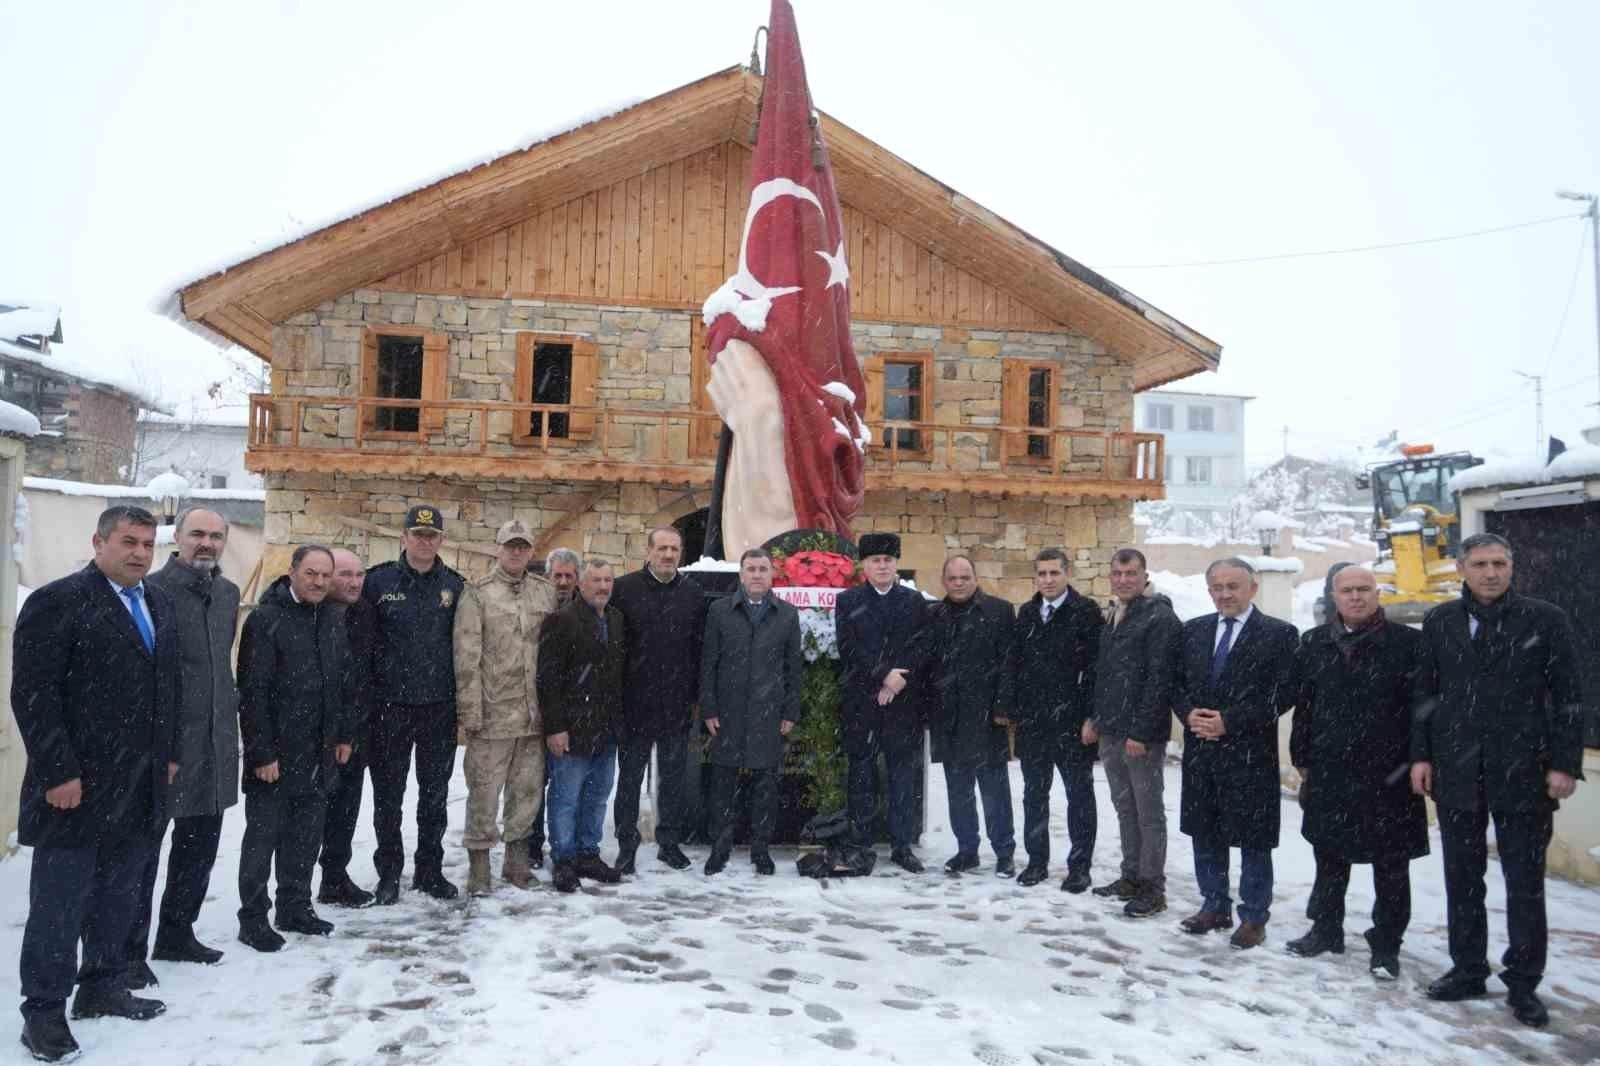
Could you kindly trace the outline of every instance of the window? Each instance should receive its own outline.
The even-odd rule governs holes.
[[[1056,419],[1059,369],[1055,364],[1016,359],[1004,361],[1002,373],[1002,423],[1008,426],[1053,431]],[[1054,433],[1045,432],[1020,435],[1007,435],[1005,455],[1010,460],[1048,462],[1054,457]]]
[[[209,487],[212,489],[226,489],[228,486],[228,477],[225,473],[220,475],[210,475],[209,480]]]
[[[1171,431],[1174,427],[1174,405],[1170,403],[1147,403],[1145,409],[1145,428],[1150,430],[1163,431]]]
[[[1169,455],[1166,457],[1165,468],[1165,475],[1164,480],[1169,483],[1176,483],[1175,472],[1175,457]]]
[[[389,399],[449,400],[448,376],[448,342],[445,334],[435,331],[421,331],[405,326],[369,326],[364,330],[359,393],[361,397]],[[425,411],[420,407],[390,406],[362,408],[363,431],[376,435],[397,435],[411,437],[442,428],[445,412],[439,408]]]
[[[595,405],[595,384],[598,366],[598,349],[592,341],[574,334],[548,334],[524,332],[517,335],[517,357],[514,401],[518,403],[544,404],[591,408]],[[545,439],[564,440],[593,436],[596,414],[590,410],[562,412],[524,411],[516,414],[514,440],[518,443],[542,443]]]
[[[1202,432],[1213,432],[1215,427],[1215,409],[1209,405],[1190,405],[1187,409],[1187,426],[1189,431]]]
[[[1029,371],[1027,425],[1031,427],[1049,427],[1052,421],[1051,417],[1053,370],[1049,368],[1034,368]],[[1050,454],[1050,437],[1042,435],[1029,435],[1026,453],[1031,457],[1048,458]]]
[[[920,423],[932,421],[933,356],[931,352],[892,352],[869,357],[863,361],[863,375],[868,394],[866,400],[868,426],[876,431],[873,448],[892,449],[896,455],[926,455],[931,445],[930,435],[924,429],[904,426],[884,427],[884,422],[905,422]]]
[[[1212,458],[1191,456],[1185,458],[1185,481],[1189,483],[1202,484],[1212,484]]]

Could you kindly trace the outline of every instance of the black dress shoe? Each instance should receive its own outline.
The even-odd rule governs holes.
[[[704,866],[704,873],[708,876],[712,876],[721,872],[726,866],[729,860],[729,853],[713,849]]]
[[[1289,953],[1302,958],[1313,958],[1326,953],[1343,954],[1345,948],[1343,930],[1320,929],[1314,925],[1310,931],[1301,937],[1288,941],[1285,946]]]
[[[1074,871],[1070,871],[1061,884],[1061,890],[1074,894],[1080,894],[1088,890],[1091,884],[1091,875],[1087,869],[1079,869]]]
[[[346,876],[332,877],[325,875],[322,880],[317,899],[318,903],[337,906],[354,908],[365,907],[373,902],[374,895],[358,886]]]
[[[536,845],[530,841],[529,848],[529,864],[531,869],[543,869],[545,860],[543,845]]]
[[[126,989],[134,991],[159,986],[159,980],[146,961],[141,960],[127,965],[125,970],[124,985]]]
[[[637,874],[635,853],[631,851],[624,851],[619,853],[617,861],[613,866],[615,872],[619,875],[633,876]]]
[[[1140,885],[1137,880],[1125,877],[1120,877],[1112,883],[1094,888],[1091,893],[1097,897],[1120,900],[1125,902],[1136,898],[1140,891]]]
[[[335,928],[333,924],[321,919],[308,906],[305,910],[280,911],[276,920],[277,929],[282,932],[293,932],[315,936],[330,936]]]
[[[68,1027],[65,1017],[60,1014],[27,1014],[25,1019],[20,1041],[34,1059],[46,1062],[62,1061],[77,1055],[80,1050]]]
[[[1507,1002],[1519,1022],[1530,1027],[1543,1028],[1548,1024],[1549,1016],[1546,1006],[1532,989],[1514,990],[1508,993]]]
[[[891,861],[910,873],[923,873],[925,868],[920,859],[910,847],[893,848],[891,855]]]
[[[162,1001],[134,996],[125,989],[86,997],[80,992],[74,999],[72,1007],[73,1020],[101,1017],[114,1017],[140,1021],[153,1019],[165,1012],[166,1006]]]
[[[621,875],[617,869],[605,863],[597,854],[583,854],[576,857],[572,864],[580,877],[606,884],[620,883]]]
[[[224,952],[204,945],[195,938],[192,929],[186,929],[181,932],[168,933],[164,928],[158,933],[152,952],[152,958],[159,961],[194,963],[213,966],[223,958]]]
[[[1044,881],[1048,876],[1048,869],[1046,865],[1029,862],[1017,879],[1018,884],[1025,887],[1030,887]]]
[[[686,869],[692,864],[689,858],[676,843],[661,845],[658,849],[658,860],[672,868],[679,870]]]
[[[994,873],[998,877],[1008,879],[1016,877],[1016,867],[1012,858],[1006,857],[997,860]]]
[[[1454,968],[1428,985],[1425,993],[1429,999],[1446,1002],[1454,1002],[1483,996],[1487,994],[1485,978],[1462,974]]]
[[[286,944],[285,939],[264,921],[241,924],[237,938],[242,943],[258,952],[269,953],[281,950]]]
[[[414,873],[413,889],[421,891],[433,898],[441,900],[453,900],[459,896],[459,888],[444,877],[439,870],[430,869]]]
[[[1375,929],[1368,929],[1363,935],[1368,944],[1370,952],[1369,973],[1378,980],[1391,981],[1398,980],[1401,972],[1399,957],[1398,946],[1391,950],[1386,946],[1378,942]]]
[[[751,856],[751,862],[757,874],[765,876],[775,875],[776,867],[767,849],[752,849]]]
[[[553,885],[556,890],[563,893],[575,893],[580,886],[580,879],[578,873],[571,862],[555,862],[553,870]]]
[[[960,873],[978,869],[981,864],[977,854],[971,853],[959,852],[948,860],[944,865],[945,870],[950,873]]]
[[[374,906],[387,906],[397,904],[400,893],[400,883],[398,877],[385,877],[380,879],[374,894]]]

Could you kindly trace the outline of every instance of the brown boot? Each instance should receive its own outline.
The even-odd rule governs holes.
[[[528,889],[535,881],[530,867],[528,839],[507,842],[502,867],[502,879],[520,889]]]
[[[1266,925],[1262,923],[1243,921],[1230,939],[1229,943],[1235,950],[1247,950],[1258,946],[1266,940]]]
[[[469,873],[467,885],[467,891],[470,896],[478,897],[490,895],[491,889],[489,850],[469,850]]]

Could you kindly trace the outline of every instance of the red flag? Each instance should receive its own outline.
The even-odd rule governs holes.
[[[861,507],[864,485],[864,452],[869,439],[864,422],[864,385],[850,336],[848,274],[841,211],[831,167],[811,103],[793,11],[788,0],[773,0],[768,29],[767,65],[739,269],[707,302],[704,309],[712,363],[730,339],[744,340],[760,352],[778,384],[785,423],[785,455],[799,528],[818,528],[849,537],[851,521]]]

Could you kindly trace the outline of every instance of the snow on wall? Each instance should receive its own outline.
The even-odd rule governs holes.
[[[0,433],[4,433],[30,437],[38,435],[42,429],[36,416],[22,407],[0,400]]]
[[[150,500],[149,486],[105,485],[29,476],[23,479],[23,488],[58,493],[63,495],[104,497],[110,499]],[[197,488],[189,491],[185,498],[191,500],[228,500],[265,502],[265,489],[219,489]]]

